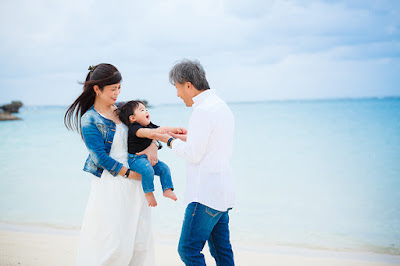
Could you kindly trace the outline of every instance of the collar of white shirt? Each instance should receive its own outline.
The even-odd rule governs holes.
[[[192,98],[194,103],[193,104],[193,108],[195,108],[203,102],[208,96],[216,94],[214,89],[207,89],[196,96]]]

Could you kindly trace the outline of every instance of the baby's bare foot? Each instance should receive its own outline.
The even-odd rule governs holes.
[[[172,190],[173,189],[167,189],[163,192],[163,196],[171,199],[175,201],[177,200],[177,198],[175,194]]]
[[[155,198],[153,192],[149,192],[151,193],[145,193],[145,196],[147,201],[149,205],[149,206],[153,207],[157,206],[157,203]]]

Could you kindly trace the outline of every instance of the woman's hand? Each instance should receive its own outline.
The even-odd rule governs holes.
[[[151,165],[153,166],[158,163],[158,153],[157,155],[158,147],[153,143],[151,143],[149,147],[148,147],[144,150],[141,152],[135,154],[138,155],[146,155]]]
[[[141,181],[141,175],[138,173],[131,170],[130,171],[128,177],[130,179],[134,179],[140,181]],[[123,166],[118,174],[121,176],[124,176],[125,178],[126,173],[128,170],[128,169],[124,167]]]

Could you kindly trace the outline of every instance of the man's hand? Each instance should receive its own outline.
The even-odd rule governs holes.
[[[167,143],[170,138],[173,137],[174,137],[181,140],[186,142],[187,136],[187,134],[177,134],[169,132],[168,134],[164,134],[152,133],[152,138],[156,139],[162,142]],[[185,131],[186,133],[188,132],[186,131]]]
[[[176,132],[171,132],[169,133],[173,133],[187,135],[187,129],[186,129],[182,127],[178,127],[180,128],[176,128]]]
[[[151,138],[154,139],[156,139],[162,142],[167,143],[170,138],[173,137],[174,137],[181,140],[186,142],[188,130],[182,127],[178,127],[176,128],[171,128],[171,130],[170,131],[166,130],[167,131],[162,130],[156,131],[157,132],[151,134]],[[177,133],[172,133],[175,132]]]
[[[162,134],[158,133],[152,133],[152,138],[155,139],[156,139],[162,142],[167,143],[168,141],[171,137],[170,135],[166,133]]]
[[[174,137],[183,141],[186,142],[187,138],[187,129],[186,132],[183,134],[181,134],[169,133],[170,136]]]

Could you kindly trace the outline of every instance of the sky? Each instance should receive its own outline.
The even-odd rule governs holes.
[[[205,69],[210,86],[227,102],[304,99],[348,98],[400,96],[400,1],[374,0],[242,0],[153,0],[147,1],[125,0],[71,0],[67,1],[49,0],[2,0],[0,4],[0,105],[18,99],[26,105],[70,105],[82,91],[82,86],[77,82],[84,81],[90,64],[111,63],[119,69],[123,77],[122,89],[118,100],[145,99],[152,105],[180,103],[175,87],[169,83],[168,73],[175,63],[184,58],[199,60]]]

